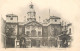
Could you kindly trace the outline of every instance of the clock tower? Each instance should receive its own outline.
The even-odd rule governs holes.
[[[29,11],[27,12],[28,18],[27,17],[28,22],[36,21],[36,13],[34,7],[35,6],[31,3],[29,6]]]

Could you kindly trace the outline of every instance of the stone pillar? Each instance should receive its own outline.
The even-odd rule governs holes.
[[[16,48],[20,48],[20,41],[18,39],[16,42]]]
[[[57,42],[58,40],[58,48],[60,48],[61,39],[60,41],[59,36]]]
[[[31,47],[31,39],[30,41],[30,49]]]
[[[58,40],[58,48],[60,48],[60,40]]]
[[[6,35],[5,37],[5,49],[6,47]]]
[[[20,42],[19,44],[20,41],[16,39],[18,38],[15,38],[15,48],[19,48],[20,46]]]
[[[57,43],[58,47],[57,45],[58,49],[60,46],[59,37],[57,37]]]
[[[17,47],[17,43],[16,45],[17,38],[15,38],[15,48]]]

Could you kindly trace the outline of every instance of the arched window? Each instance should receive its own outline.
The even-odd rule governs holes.
[[[26,31],[27,38],[28,37],[30,36],[30,31]]]
[[[31,36],[34,37],[38,36],[36,34],[36,30],[32,30],[31,32]]]
[[[38,31],[38,36],[41,37],[41,31]]]

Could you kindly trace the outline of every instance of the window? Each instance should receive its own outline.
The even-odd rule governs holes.
[[[28,30],[26,33],[27,37],[29,37],[30,33]]]
[[[32,30],[31,32],[31,36],[34,37],[38,36],[36,34],[36,30]]]
[[[38,31],[38,36],[41,37],[41,31]]]
[[[13,20],[12,16],[10,19],[11,20]]]
[[[70,27],[69,32],[71,35],[71,29]]]

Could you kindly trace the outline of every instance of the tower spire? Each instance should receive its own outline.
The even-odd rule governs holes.
[[[35,19],[36,15],[36,13],[34,7],[34,6],[31,1],[31,4],[29,6],[29,11],[27,13],[29,18],[27,19],[30,21],[36,21],[36,17]]]
[[[31,1],[30,8],[31,9],[33,9],[33,5]]]
[[[49,18],[50,16],[50,8],[49,10]]]

